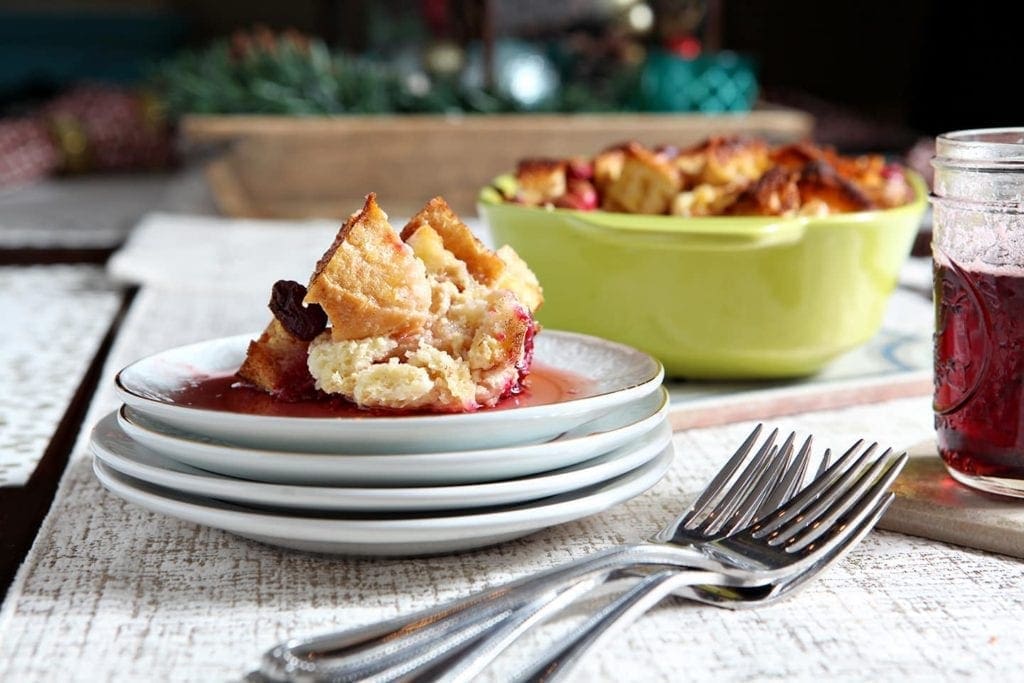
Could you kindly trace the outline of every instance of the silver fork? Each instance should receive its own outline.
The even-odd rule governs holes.
[[[638,551],[631,556],[632,564],[614,563],[603,566],[597,576],[582,577],[591,584],[621,569],[651,568],[658,564],[680,568],[702,567],[706,572],[687,571],[691,582],[709,585],[764,586],[811,566],[843,540],[841,535],[817,540],[842,511],[861,510],[861,495],[875,495],[875,487],[865,490],[877,479],[877,488],[884,491],[904,461],[887,452],[873,459],[874,444],[857,457],[858,443],[789,502],[759,524],[733,536],[685,549],[670,545],[660,549],[672,556],[675,562],[653,562],[658,544],[642,544],[645,548],[655,547],[650,556]],[[377,656],[370,662],[324,662],[310,670],[311,677],[299,680],[371,680],[384,681],[413,679],[425,673],[429,679],[467,680],[516,638],[518,616],[513,609],[474,628],[472,636],[451,639],[444,633],[414,650]],[[549,589],[555,597],[581,577],[573,577],[566,581],[564,577],[527,595],[526,609],[544,612],[544,601],[550,600],[561,605],[567,602],[543,595]],[[805,551],[774,564],[758,562],[758,545],[769,546],[788,538],[794,539],[788,549]],[[769,524],[774,528],[783,525],[771,539],[751,536]],[[669,538],[689,532],[683,524],[680,528],[667,530],[663,535]],[[852,528],[853,517],[843,519],[842,529]],[[439,670],[445,666],[454,666],[449,677]],[[803,534],[800,530],[805,522],[813,525]],[[565,594],[578,595],[577,586]],[[513,631],[512,637],[506,638],[509,628]],[[471,653],[461,652],[472,645]],[[479,645],[481,635],[485,645]]]
[[[682,595],[709,604],[732,609],[746,609],[768,605],[791,596],[852,549],[875,525],[895,498],[894,494],[876,486],[882,495],[875,500],[869,495],[863,500],[864,508],[850,512],[849,520],[834,526],[838,531],[828,550],[816,552],[821,558],[794,575],[760,587],[714,587],[694,585],[690,573],[672,569],[659,571],[647,577],[591,618],[529,668],[512,679],[517,683],[552,683],[559,681],[581,661],[583,656],[611,634],[636,620],[669,594]],[[902,454],[881,482],[890,484],[905,463],[907,457]],[[461,680],[455,668],[439,680]]]
[[[793,433],[780,448],[773,445],[778,431],[774,431],[751,458],[750,454],[762,430],[758,426],[684,515],[676,519],[662,534],[670,532],[674,538],[671,545],[640,544],[616,547],[530,577],[495,587],[454,602],[379,624],[300,641],[285,642],[265,654],[260,672],[266,680],[314,680],[327,673],[336,680],[353,680],[398,667],[409,673],[441,655],[467,645],[504,621],[521,606],[532,601],[552,605],[546,609],[552,613],[567,581],[589,578],[595,586],[621,569],[637,566],[679,566],[678,552],[682,546],[709,542],[749,523],[758,513],[790,498],[803,482],[811,449],[810,437],[793,459]],[[839,476],[841,468],[835,467],[828,478],[830,482]],[[711,558],[700,556],[705,565],[718,566]],[[860,442],[844,456],[844,462],[859,448]],[[694,560],[693,554],[686,554],[682,562]],[[561,597],[566,604],[571,594]]]
[[[811,569],[818,570],[839,557],[868,531],[892,499],[887,491],[907,460],[905,454],[893,455],[889,449],[869,464],[871,447],[841,476],[828,484],[829,477],[821,476],[786,505],[740,532],[703,545],[704,551],[714,554],[723,562],[762,578],[761,586],[744,594],[750,599],[742,602],[723,598],[723,591],[708,589],[707,584],[722,584],[720,569],[709,574],[680,568],[660,568],[614,602],[581,629],[580,635],[555,653],[538,671],[559,670],[559,662],[573,663],[611,628],[629,623],[671,592],[707,603],[729,606],[751,606],[778,599],[804,584],[810,575],[798,579],[793,577]],[[443,681],[469,681],[526,630],[545,617],[543,604],[535,601],[507,619],[506,625],[498,626],[467,653],[445,667],[435,667],[434,673]],[[852,456],[849,452],[828,471],[841,471],[842,461]],[[669,543],[676,535],[690,533],[684,529],[667,535]],[[525,628],[516,628],[519,621],[526,623]]]

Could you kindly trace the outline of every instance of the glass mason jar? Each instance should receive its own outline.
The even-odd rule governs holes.
[[[934,342],[935,383],[934,410],[939,451],[951,475],[964,484],[992,492],[1024,497],[1024,128],[957,131],[937,137],[935,160],[933,249],[936,322]]]

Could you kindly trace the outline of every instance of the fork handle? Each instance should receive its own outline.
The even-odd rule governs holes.
[[[516,677],[516,683],[554,683],[563,679],[588,651],[615,631],[635,621],[668,595],[683,586],[708,583],[708,571],[684,571],[669,569],[649,575],[585,622],[581,627],[525,672]]]
[[[378,623],[305,639],[290,640],[275,646],[263,656],[260,673],[271,680],[315,679],[323,670],[319,660],[330,660],[324,663],[334,674],[349,671],[371,672],[385,669],[404,659],[417,655],[440,639],[446,639],[514,610],[545,592],[594,573],[607,572],[634,565],[708,566],[711,562],[706,556],[690,548],[647,543],[614,547],[530,576],[484,590],[465,597],[406,616]]]
[[[553,595],[543,595],[525,604],[507,617],[485,630],[482,637],[469,649],[459,653],[458,660],[433,670],[437,675],[434,683],[470,683],[496,658],[532,627],[564,609],[572,602],[602,585],[624,576],[624,570],[642,570],[645,566],[633,565],[576,581]],[[670,591],[682,585],[703,584],[731,584],[733,580],[717,572],[701,570],[660,569],[657,573],[648,575],[640,584],[650,583],[652,578],[667,575],[682,576],[686,578],[671,584]],[[606,607],[600,614],[607,612]]]

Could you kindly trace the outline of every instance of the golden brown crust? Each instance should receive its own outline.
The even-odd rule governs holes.
[[[877,155],[843,156],[830,147],[801,142],[771,148],[762,140],[737,136],[715,136],[681,151],[671,145],[649,148],[634,141],[609,147],[588,160],[569,159],[564,194],[553,198],[547,193],[545,205],[578,211],[603,210],[654,215],[668,213],[681,216],[748,215],[781,215],[786,214],[821,215],[901,206],[912,200],[915,192],[902,168]],[[555,162],[525,162],[520,166],[519,181],[529,185]],[[508,200],[523,203],[521,197]]]
[[[565,193],[567,177],[566,171],[568,164],[563,160],[541,159],[527,159],[519,162],[516,175],[518,182],[517,200],[524,204],[533,206],[542,205],[551,201]]]
[[[804,141],[778,147],[770,152],[769,156],[772,163],[777,167],[789,170],[800,170],[808,163],[825,158],[826,149]]]
[[[706,183],[701,183],[686,191],[679,193],[673,201],[671,211],[672,215],[685,216],[709,216],[720,215],[728,206],[732,205],[742,191],[744,187],[725,185],[717,186]]]
[[[681,188],[680,175],[678,169],[663,157],[645,148],[641,145],[634,143],[627,146],[624,152],[624,162],[619,177],[606,187],[602,208],[612,211],[623,211],[632,213],[659,214],[667,213],[672,201]]]
[[[313,388],[313,381],[306,364],[309,342],[300,340],[289,333],[277,319],[273,318],[258,339],[250,342],[245,360],[237,373],[240,378],[269,393],[287,399],[298,399]]]
[[[388,223],[371,194],[362,210],[348,219],[316,267],[306,292],[299,283],[281,281],[275,284],[271,306],[276,315],[258,340],[251,342],[239,375],[245,380],[285,400],[308,398],[319,392],[340,395],[365,407],[426,408],[439,412],[472,410],[489,405],[519,390],[532,358],[532,336],[538,328],[530,312],[543,301],[535,275],[509,246],[493,252],[477,240],[440,197],[433,200],[403,229],[404,242]],[[332,327],[316,334],[323,326],[305,318],[316,307],[327,317]]]
[[[841,176],[834,167],[822,160],[807,163],[801,171],[797,183],[801,204],[819,203],[828,207],[829,213],[836,213],[862,211],[877,208],[876,204],[860,189],[851,181]]]
[[[418,258],[424,262],[428,274],[434,277],[446,280],[452,283],[461,291],[465,290],[474,279],[470,274],[464,262],[456,258],[452,252],[445,248],[443,238],[427,223],[422,223],[403,240],[411,247]]]
[[[732,187],[740,187],[748,185],[759,178],[771,165],[767,147],[763,141],[735,136],[713,136],[701,144],[679,153],[672,161],[683,176],[684,185],[691,187],[703,184],[714,185],[728,185]]]
[[[853,182],[876,205],[881,208],[891,208],[905,204],[912,199],[913,191],[907,182],[902,167],[888,163],[881,155],[866,155],[852,158],[842,157],[833,153],[828,159],[840,176]]]
[[[603,191],[620,177],[625,160],[625,146],[621,145],[616,147],[604,150],[595,157],[593,163],[593,169],[594,183],[597,188]]]
[[[766,145],[761,141],[737,138],[721,138],[712,148],[708,156],[708,161],[703,174],[703,182],[715,184],[747,184],[760,178],[771,166]]]
[[[795,212],[800,207],[800,194],[797,185],[797,173],[780,168],[773,168],[767,172],[739,196],[736,201],[726,209],[726,213],[733,215],[787,215]]]
[[[538,279],[526,263],[510,245],[504,245],[497,250],[497,255],[502,259],[506,266],[503,273],[494,284],[495,288],[508,290],[517,296],[522,303],[526,305],[531,312],[535,312],[544,303],[543,291]]]
[[[463,262],[471,277],[478,283],[494,288],[511,290],[531,311],[535,311],[543,302],[542,289],[535,275],[513,249],[507,245],[495,252],[486,247],[458,217],[442,197],[435,197],[403,227],[401,236],[433,272],[454,271],[452,260]],[[438,240],[445,251],[450,253],[451,259],[438,252]],[[448,277],[462,288],[457,276],[450,272]]]
[[[431,301],[431,291],[423,264],[401,240],[375,202],[375,196],[371,193],[361,211],[351,217],[340,230],[334,242],[318,263],[309,284],[305,304],[318,303],[328,315],[331,325],[332,338],[336,340],[356,339],[375,336],[399,336],[419,332],[427,322]]]
[[[401,239],[407,242],[421,225],[428,225],[441,237],[444,247],[458,259],[465,263],[470,274],[481,284],[492,285],[503,273],[505,266],[501,259],[476,238],[472,232],[459,218],[442,197],[435,197],[426,204],[423,209],[411,218],[401,232]]]

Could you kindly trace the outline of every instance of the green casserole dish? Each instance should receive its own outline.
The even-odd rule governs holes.
[[[544,286],[545,302],[537,315],[544,326],[587,333],[636,346],[661,360],[670,376],[705,379],[794,378],[816,372],[836,357],[870,339],[880,328],[887,302],[912,245],[927,203],[927,189],[919,176],[908,174],[916,196],[909,204],[892,209],[830,215],[825,217],[676,217],[530,207],[504,202],[491,187],[481,191],[478,209],[497,244],[509,244],[526,260]]]

